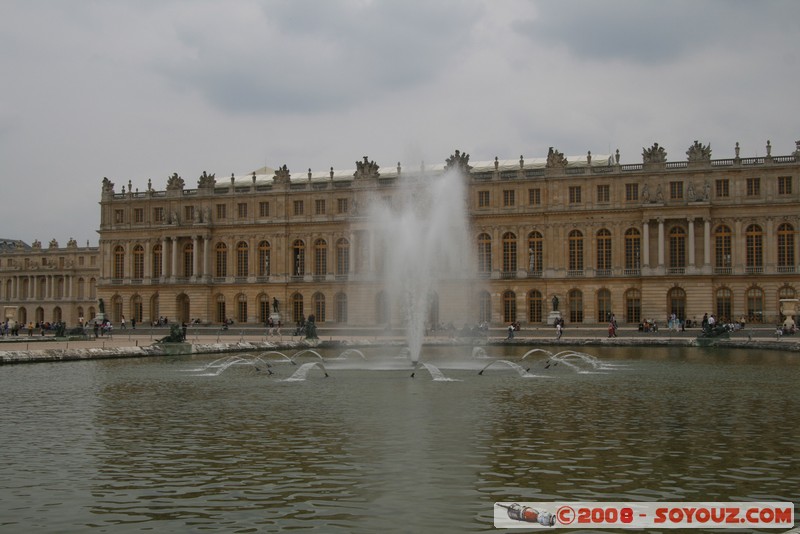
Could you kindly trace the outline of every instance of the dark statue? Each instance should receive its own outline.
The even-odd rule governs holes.
[[[170,334],[158,340],[159,343],[176,343],[185,341],[185,330],[177,323],[173,323],[175,324],[170,325]]]
[[[278,313],[279,311],[279,302],[277,298],[273,297],[272,308],[273,306],[273,311],[274,313]]]
[[[553,311],[558,311],[559,301],[558,297],[555,294],[552,299],[552,307]]]

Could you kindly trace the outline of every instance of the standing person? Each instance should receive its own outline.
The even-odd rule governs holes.
[[[556,320],[556,340],[559,340],[562,336],[563,331],[562,324],[560,320]]]
[[[121,317],[121,323],[120,328],[123,330],[127,329],[126,328],[126,322],[125,317],[123,314]]]
[[[135,317],[131,319],[131,323],[132,329],[135,329],[136,327],[136,319]]]
[[[514,326],[512,322],[508,327],[508,332],[507,339],[509,340],[514,338]]]

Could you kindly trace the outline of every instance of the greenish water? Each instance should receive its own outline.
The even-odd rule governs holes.
[[[338,352],[322,352],[329,378],[314,366],[303,381],[286,381],[300,366],[274,362],[269,376],[266,364],[204,367],[219,356],[204,356],[0,366],[0,386],[4,405],[0,417],[0,532],[261,532],[291,530],[322,532],[456,532],[493,530],[494,501],[580,500],[585,501],[800,501],[800,355],[757,351],[706,351],[684,348],[580,348],[600,361],[601,369],[577,358],[556,365],[540,352],[519,361],[527,347],[487,347],[489,357],[517,362],[536,376],[524,379],[511,365],[499,363],[478,374],[492,359],[474,359],[467,348],[424,350],[422,360],[435,364],[450,381],[433,381],[427,370],[418,369],[413,380],[405,360],[396,358],[397,350],[374,347],[337,361]],[[318,361],[314,354],[305,354],[297,363]],[[243,363],[252,363],[254,354],[242,354]]]

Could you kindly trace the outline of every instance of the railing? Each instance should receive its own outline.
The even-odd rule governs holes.
[[[748,274],[762,274],[763,272],[763,266],[748,266],[746,267],[745,268],[745,273]]]
[[[610,269],[598,269],[595,271],[595,275],[599,277],[608,277],[612,276],[612,270]]]
[[[335,276],[335,280],[338,281],[347,281],[349,278],[349,274],[347,273],[343,274],[336,274]]]
[[[528,279],[529,278],[541,278],[543,274],[541,270],[531,270],[527,272]]]
[[[730,267],[715,267],[714,270],[714,274],[719,275],[728,275],[732,274],[732,268]]]
[[[567,277],[584,277],[584,272],[581,268],[580,270],[567,270]]]
[[[491,273],[487,271],[483,271],[485,272],[478,272],[477,274],[479,278],[483,279],[487,279],[491,277]]]
[[[298,282],[303,281],[304,277],[304,275],[292,275],[290,278],[292,282]]]
[[[672,275],[684,275],[685,273],[685,267],[671,267],[667,269],[667,274]]]
[[[326,277],[326,275],[316,274],[314,275],[313,276],[313,281],[318,282],[320,282],[325,281]]]
[[[641,269],[639,268],[627,268],[623,270],[623,275],[628,276],[640,276],[641,274]]]
[[[264,283],[269,281],[269,275],[261,275],[263,276],[258,276],[256,279],[256,281],[260,283]]]
[[[795,266],[779,266],[776,268],[777,272],[782,274],[785,273],[793,273],[797,272]]]
[[[501,274],[501,279],[512,279],[516,278],[516,271],[503,271]]]

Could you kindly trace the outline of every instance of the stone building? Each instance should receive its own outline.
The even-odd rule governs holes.
[[[99,251],[97,247],[79,247],[75,239],[70,239],[66,247],[62,249],[54,239],[44,249],[38,239],[30,246],[20,240],[0,240],[0,304],[4,309],[3,319],[14,319],[21,323],[65,322],[69,325],[76,325],[82,316],[87,321],[96,315],[97,298],[96,289],[100,272],[98,259]]]
[[[800,143],[791,155],[772,156],[769,141],[764,157],[740,158],[738,142],[732,158],[712,159],[710,146],[694,141],[680,161],[669,161],[662,146],[643,148],[641,164],[620,164],[620,155],[567,157],[552,147],[546,157],[474,162],[458,151],[442,165],[424,165],[411,171],[398,165],[384,169],[365,157],[354,170],[292,173],[285,166],[222,179],[203,173],[191,189],[177,173],[168,178],[165,190],[134,190],[131,181],[118,192],[109,179],[103,179],[100,226],[100,275],[96,289],[114,322],[124,316],[150,322],[160,317],[216,323],[230,318],[238,322],[264,323],[277,299],[284,323],[312,313],[327,326],[380,326],[401,321],[384,298],[380,261],[365,207],[377,198],[390,200],[402,179],[434,179],[455,162],[463,169],[475,276],[466,285],[432,299],[431,323],[452,322],[456,310],[469,310],[467,322],[546,324],[555,306],[567,323],[603,324],[612,313],[619,323],[637,324],[646,319],[664,321],[669,314],[698,322],[705,313],[753,322],[779,322],[779,299],[796,298],[799,283],[797,230],[800,223]]]

